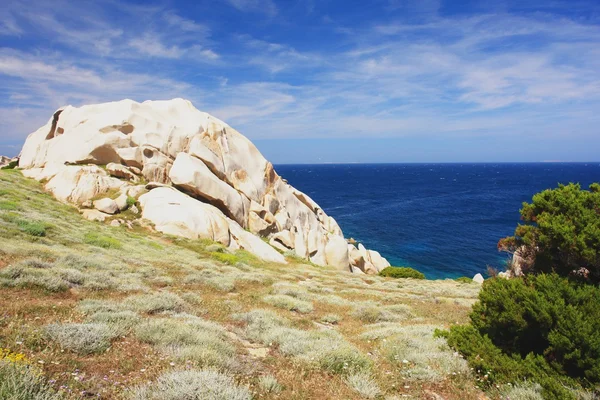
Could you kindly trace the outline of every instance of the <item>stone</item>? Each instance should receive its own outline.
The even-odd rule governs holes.
[[[104,222],[110,215],[99,211],[94,209],[85,209],[87,210],[82,210],[82,213],[83,217],[91,221],[95,221]]]
[[[294,249],[294,240],[292,234],[289,230],[283,230],[285,231],[278,232],[272,235],[269,242],[272,246],[282,251],[288,251]]]
[[[108,198],[101,198],[103,199],[95,200],[93,203],[94,208],[104,213],[109,214],[114,214],[118,212],[119,212],[119,208],[115,200]]]
[[[142,217],[154,224],[156,230],[167,234],[194,239],[202,238],[219,242],[226,246],[230,246],[229,224],[224,215],[215,207],[201,202],[173,188],[159,187],[141,196],[139,202],[142,208]]]
[[[133,205],[129,208],[132,213],[137,214],[139,213],[139,210],[136,205]]]
[[[480,273],[478,273],[472,278],[473,280],[473,281],[479,284],[482,284],[484,282],[484,278],[483,277]]]
[[[136,199],[140,197],[143,193],[147,192],[146,185],[136,185],[138,186],[129,187],[127,191],[128,196],[132,197]]]
[[[121,224],[122,223],[118,220],[112,220],[110,224],[110,226],[115,227],[119,227]]]
[[[109,163],[106,167],[107,172],[112,176],[118,178],[125,179],[137,183],[139,179],[129,168],[120,164],[113,163]]]
[[[326,260],[328,265],[335,267],[339,270],[344,271],[351,271],[350,266],[348,252],[348,246],[344,238],[339,236],[333,236],[329,238],[329,239],[325,248]]]
[[[139,199],[142,217],[156,225],[156,229],[165,233],[194,238],[200,237],[218,241],[231,248],[243,248],[268,261],[285,262],[284,258],[275,249],[294,252],[301,257],[321,265],[330,265],[345,271],[355,270],[375,274],[389,264],[378,252],[348,246],[337,222],[306,194],[296,189],[278,175],[273,166],[248,139],[224,122],[195,108],[189,101],[182,99],[138,102],[127,100],[78,107],[66,106],[57,110],[44,125],[27,137],[19,159],[23,175],[46,182],[46,189],[61,201],[79,205],[115,190],[121,191],[115,203],[118,210],[125,210],[126,195]],[[112,212],[114,204],[106,200],[102,210]],[[147,185],[134,185],[143,177]],[[268,238],[271,246],[258,237]]]
[[[506,271],[500,271],[497,276],[500,278],[505,279],[510,279],[511,277],[511,276],[510,272]]]
[[[120,188],[126,184],[115,178],[111,177],[102,169],[96,166],[60,166],[56,170],[49,172],[51,176],[44,188],[49,191],[58,199],[64,202],[74,203],[80,205],[111,190]],[[42,179],[48,179],[48,175],[37,175]]]
[[[283,264],[287,263],[283,255],[278,252],[272,247],[256,236],[251,233],[244,230],[237,222],[230,220],[229,226],[232,239],[232,242],[235,242],[237,246],[232,248],[241,248],[251,253],[264,260]]]
[[[218,208],[231,218],[235,220],[243,226],[247,227],[247,218],[250,206],[250,200],[240,193],[234,188],[218,178],[201,160],[185,153],[179,153],[169,173],[169,177],[174,185],[186,192],[203,199]]]
[[[115,202],[120,212],[121,211],[125,211],[129,206],[127,202],[128,198],[127,194],[123,193],[116,199],[115,198]]]
[[[11,159],[9,157],[3,156],[0,155],[0,168],[1,168],[8,165],[11,161]]]
[[[391,265],[386,259],[381,256],[379,252],[372,250],[367,250],[371,264],[375,267],[377,273]]]

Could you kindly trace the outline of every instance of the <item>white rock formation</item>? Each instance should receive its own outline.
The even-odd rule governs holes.
[[[0,155],[0,168],[1,168],[8,165],[11,161],[11,158],[4,156]]]
[[[479,284],[483,284],[484,280],[483,276],[479,273],[478,273],[471,279],[475,282]]]
[[[390,264],[376,252],[361,247],[348,246],[338,225],[308,196],[292,187],[276,173],[273,167],[249,140],[225,123],[194,108],[190,102],[182,99],[167,101],[149,101],[138,103],[130,100],[79,107],[66,106],[56,111],[48,123],[29,136],[22,150],[19,165],[25,175],[47,181],[46,188],[60,200],[82,206],[92,203],[98,208],[98,200],[118,191],[121,195],[115,203],[122,212],[127,196],[139,198],[143,217],[153,223],[156,229],[165,233],[193,238],[210,238],[233,249],[243,248],[268,261],[285,262],[284,258],[274,248],[284,252],[292,250],[299,256],[318,264],[331,265],[341,270],[376,273]],[[96,213],[87,212],[87,217],[102,217]],[[112,212],[115,207],[103,208],[102,212]],[[270,246],[256,235],[268,238]],[[144,186],[137,184],[141,180],[151,183]]]
[[[102,199],[94,201],[93,204],[94,208],[101,212],[108,214],[115,214],[119,211],[119,207],[116,201],[112,199],[108,198],[102,198]]]

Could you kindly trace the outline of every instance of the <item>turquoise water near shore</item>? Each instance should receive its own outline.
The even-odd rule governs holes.
[[[502,270],[508,256],[497,251],[496,245],[499,239],[512,234],[519,220],[519,210],[523,201],[529,201],[534,194],[542,190],[555,187],[560,183],[579,182],[586,188],[590,183],[600,181],[600,163],[588,163],[462,164],[342,164],[320,165],[275,165],[276,171],[292,185],[310,196],[339,223],[346,237],[353,237],[367,247],[378,251],[394,265],[412,267],[424,272],[429,279],[450,278],[485,273],[488,265]]]

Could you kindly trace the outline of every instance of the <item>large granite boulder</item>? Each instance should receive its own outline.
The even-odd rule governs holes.
[[[169,101],[148,101],[140,103],[130,100],[78,107],[66,106],[56,111],[46,124],[28,137],[22,150],[18,165],[27,176],[46,181],[46,188],[60,200],[82,206],[92,203],[98,207],[98,199],[113,198],[110,194],[116,191],[139,199],[143,217],[153,223],[156,229],[166,233],[191,238],[209,238],[232,248],[243,248],[268,261],[285,262],[280,252],[293,251],[299,256],[318,264],[332,265],[341,270],[375,273],[389,264],[378,253],[361,248],[349,248],[337,223],[330,217],[308,196],[292,187],[276,173],[273,167],[249,140],[225,123],[197,109],[187,100],[174,99]],[[103,213],[118,212],[124,208],[119,206],[117,211],[105,200],[100,203]],[[140,184],[146,182],[146,194]],[[266,237],[271,246],[258,237]]]

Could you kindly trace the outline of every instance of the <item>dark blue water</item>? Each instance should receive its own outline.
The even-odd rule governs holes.
[[[502,270],[508,255],[498,252],[496,246],[499,239],[512,234],[519,220],[519,210],[523,201],[530,201],[534,194],[544,189],[556,187],[558,183],[578,182],[587,188],[591,182],[600,181],[600,163],[540,163],[536,164],[372,164],[328,165],[277,165],[276,171],[295,187],[311,196],[328,214],[334,217],[347,237],[353,237],[370,249],[377,250],[394,265],[410,266],[423,272],[430,279],[473,275],[479,272],[485,274],[488,265]]]

